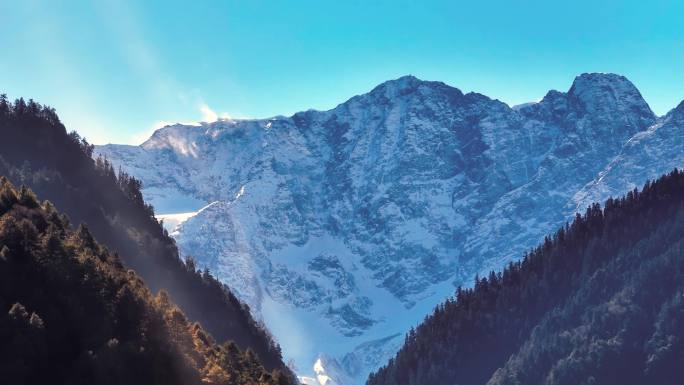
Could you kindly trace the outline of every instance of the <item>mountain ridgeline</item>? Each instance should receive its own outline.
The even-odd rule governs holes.
[[[677,167],[684,167],[684,109],[682,104],[664,116],[655,115],[634,84],[618,74],[587,73],[577,76],[566,91],[549,91],[539,102],[513,107],[488,96],[409,76],[388,81],[327,111],[308,111],[265,119],[224,119],[192,125],[175,124],[161,128],[140,146],[116,145],[97,146],[94,151],[144,182],[143,194],[165,215],[193,213],[169,228],[181,251],[194,254],[199,266],[208,267],[261,317],[300,368],[340,366],[352,383],[359,383],[397,352],[403,334],[457,288],[477,275],[502,269],[593,202],[620,195]]]
[[[680,384],[684,374],[684,269],[684,172],[676,170],[654,182],[648,182],[641,191],[634,190],[619,199],[609,199],[602,208],[596,203],[527,254],[518,262],[512,262],[503,271],[476,278],[473,289],[458,289],[456,296],[442,304],[416,328],[407,333],[404,346],[388,364],[370,376],[367,385],[409,385],[600,384]]]
[[[178,385],[205,384],[245,385],[252,384],[285,385],[290,383],[284,372],[276,370],[271,373],[265,370],[252,350],[242,351],[232,342],[217,344],[198,323],[191,323],[180,309],[170,301],[165,290],[153,296],[141,279],[132,271],[124,268],[118,256],[96,242],[86,226],[73,230],[67,217],[60,214],[49,201],[39,202],[33,192],[26,188],[15,189],[5,177],[0,177],[0,326],[0,374],[3,383],[16,385],[31,384],[149,384]]]
[[[164,289],[191,321],[198,321],[218,342],[233,341],[242,349],[250,348],[268,370],[277,369],[290,373],[282,362],[280,349],[264,328],[257,324],[250,314],[248,308],[206,270],[199,271],[191,258],[181,261],[173,239],[169,237],[154,217],[153,208],[143,201],[140,181],[121,171],[117,173],[107,160],[92,160],[93,146],[73,132],[69,135],[53,109],[21,98],[10,104],[2,94],[0,101],[0,174],[5,176],[16,185],[26,185],[67,215],[73,225],[84,223],[96,239],[119,256],[126,267],[134,269],[153,292]],[[5,307],[13,305],[6,301]]]

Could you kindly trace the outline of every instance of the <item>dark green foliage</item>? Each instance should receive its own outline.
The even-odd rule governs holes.
[[[676,170],[655,182],[646,184],[641,192],[632,191],[622,198],[608,200],[603,209],[597,203],[524,257],[520,262],[510,264],[503,272],[476,279],[473,289],[458,289],[456,296],[438,307],[418,328],[407,335],[405,345],[389,363],[369,378],[368,385],[539,384],[680,384],[684,374],[684,173]]]
[[[35,196],[26,187],[17,192],[3,177],[0,181],[0,192],[4,197],[15,196],[9,203],[0,203],[0,346],[0,382],[4,384],[181,384],[282,385],[287,383],[287,377],[277,370],[272,373],[266,371],[251,350],[242,353],[234,344],[219,345],[197,324],[189,323],[182,311],[170,302],[165,291],[154,297],[134,271],[124,269],[117,256],[98,244],[84,225],[73,231],[48,202],[41,205],[35,203]]]
[[[265,330],[254,321],[244,306],[228,289],[209,274],[202,274],[183,262],[173,241],[153,216],[154,209],[143,201],[140,181],[121,171],[116,172],[106,159],[92,160],[93,146],[74,132],[68,134],[53,109],[21,98],[10,104],[4,95],[0,96],[0,175],[6,175],[14,185],[25,185],[30,188],[16,196],[0,196],[0,203],[7,207],[17,200],[29,208],[39,204],[31,190],[43,199],[48,199],[76,225],[86,223],[95,238],[121,257],[123,264],[141,276],[153,291],[167,290],[172,300],[181,307],[190,320],[197,321],[219,341],[234,341],[240,348],[252,348],[267,368],[288,371],[282,361],[279,347]]]

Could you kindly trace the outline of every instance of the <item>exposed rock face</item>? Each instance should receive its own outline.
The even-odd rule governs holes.
[[[475,92],[466,94],[442,83],[422,81],[409,75],[380,85],[367,94],[354,97],[330,111],[309,111],[265,120],[227,120],[193,126],[174,125],[162,128],[140,147],[113,145],[98,147],[96,151],[144,181],[146,196],[162,214],[201,210],[171,230],[181,249],[232,287],[273,332],[304,374],[322,352],[336,358],[346,375],[360,383],[368,372],[386,361],[403,340],[404,333],[459,284],[469,284],[476,273],[499,268],[535,244],[585,205],[662,173],[682,162],[681,107],[658,120],[634,86],[625,77],[609,74],[585,74],[578,76],[568,92],[550,91],[542,101],[513,108]]]
[[[676,167],[680,168],[684,167],[684,101],[677,108],[671,111],[646,130],[638,133],[628,140],[619,154],[601,170],[597,176],[576,193],[566,207],[567,213],[582,209],[592,202],[601,200],[611,196],[618,196],[630,190],[641,187],[645,181],[655,179],[665,172]]]

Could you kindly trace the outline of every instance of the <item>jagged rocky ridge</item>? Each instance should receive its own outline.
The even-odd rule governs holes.
[[[354,97],[330,111],[308,111],[286,117],[258,120],[225,120],[193,126],[175,125],[162,128],[141,146],[106,145],[95,151],[144,181],[146,196],[158,210],[166,219],[182,251],[191,251],[203,267],[207,267],[239,294],[275,333],[285,352],[305,374],[322,351],[333,357],[353,381],[362,382],[366,374],[384,362],[403,341],[403,333],[460,284],[470,281],[475,274],[506,265],[571,216],[576,208],[677,166],[682,157],[657,157],[645,144],[678,155],[682,149],[680,107],[661,119],[655,116],[634,85],[622,76],[610,74],[584,74],[577,77],[568,92],[551,91],[539,102],[515,108],[477,93],[466,93],[442,83],[424,81],[408,76],[381,84],[369,93]],[[652,158],[653,164],[645,168],[639,157]]]

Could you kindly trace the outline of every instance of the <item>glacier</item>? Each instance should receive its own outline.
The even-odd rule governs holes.
[[[475,92],[465,93],[441,82],[425,81],[409,76],[391,80],[328,111],[309,110],[286,117],[263,119],[225,119],[193,125],[176,124],[159,129],[141,146],[115,145],[98,146],[94,152],[143,181],[145,197],[154,207],[183,254],[193,256],[201,268],[207,268],[234,291],[266,325],[280,342],[286,359],[305,382],[326,385],[357,385],[395,353],[409,328],[416,324],[459,285],[469,285],[476,274],[485,274],[516,259],[588,204],[622,193],[684,163],[684,103],[661,118],[655,115],[632,82],[616,74],[588,73],[577,76],[568,92],[549,91],[541,101],[513,107]]]

